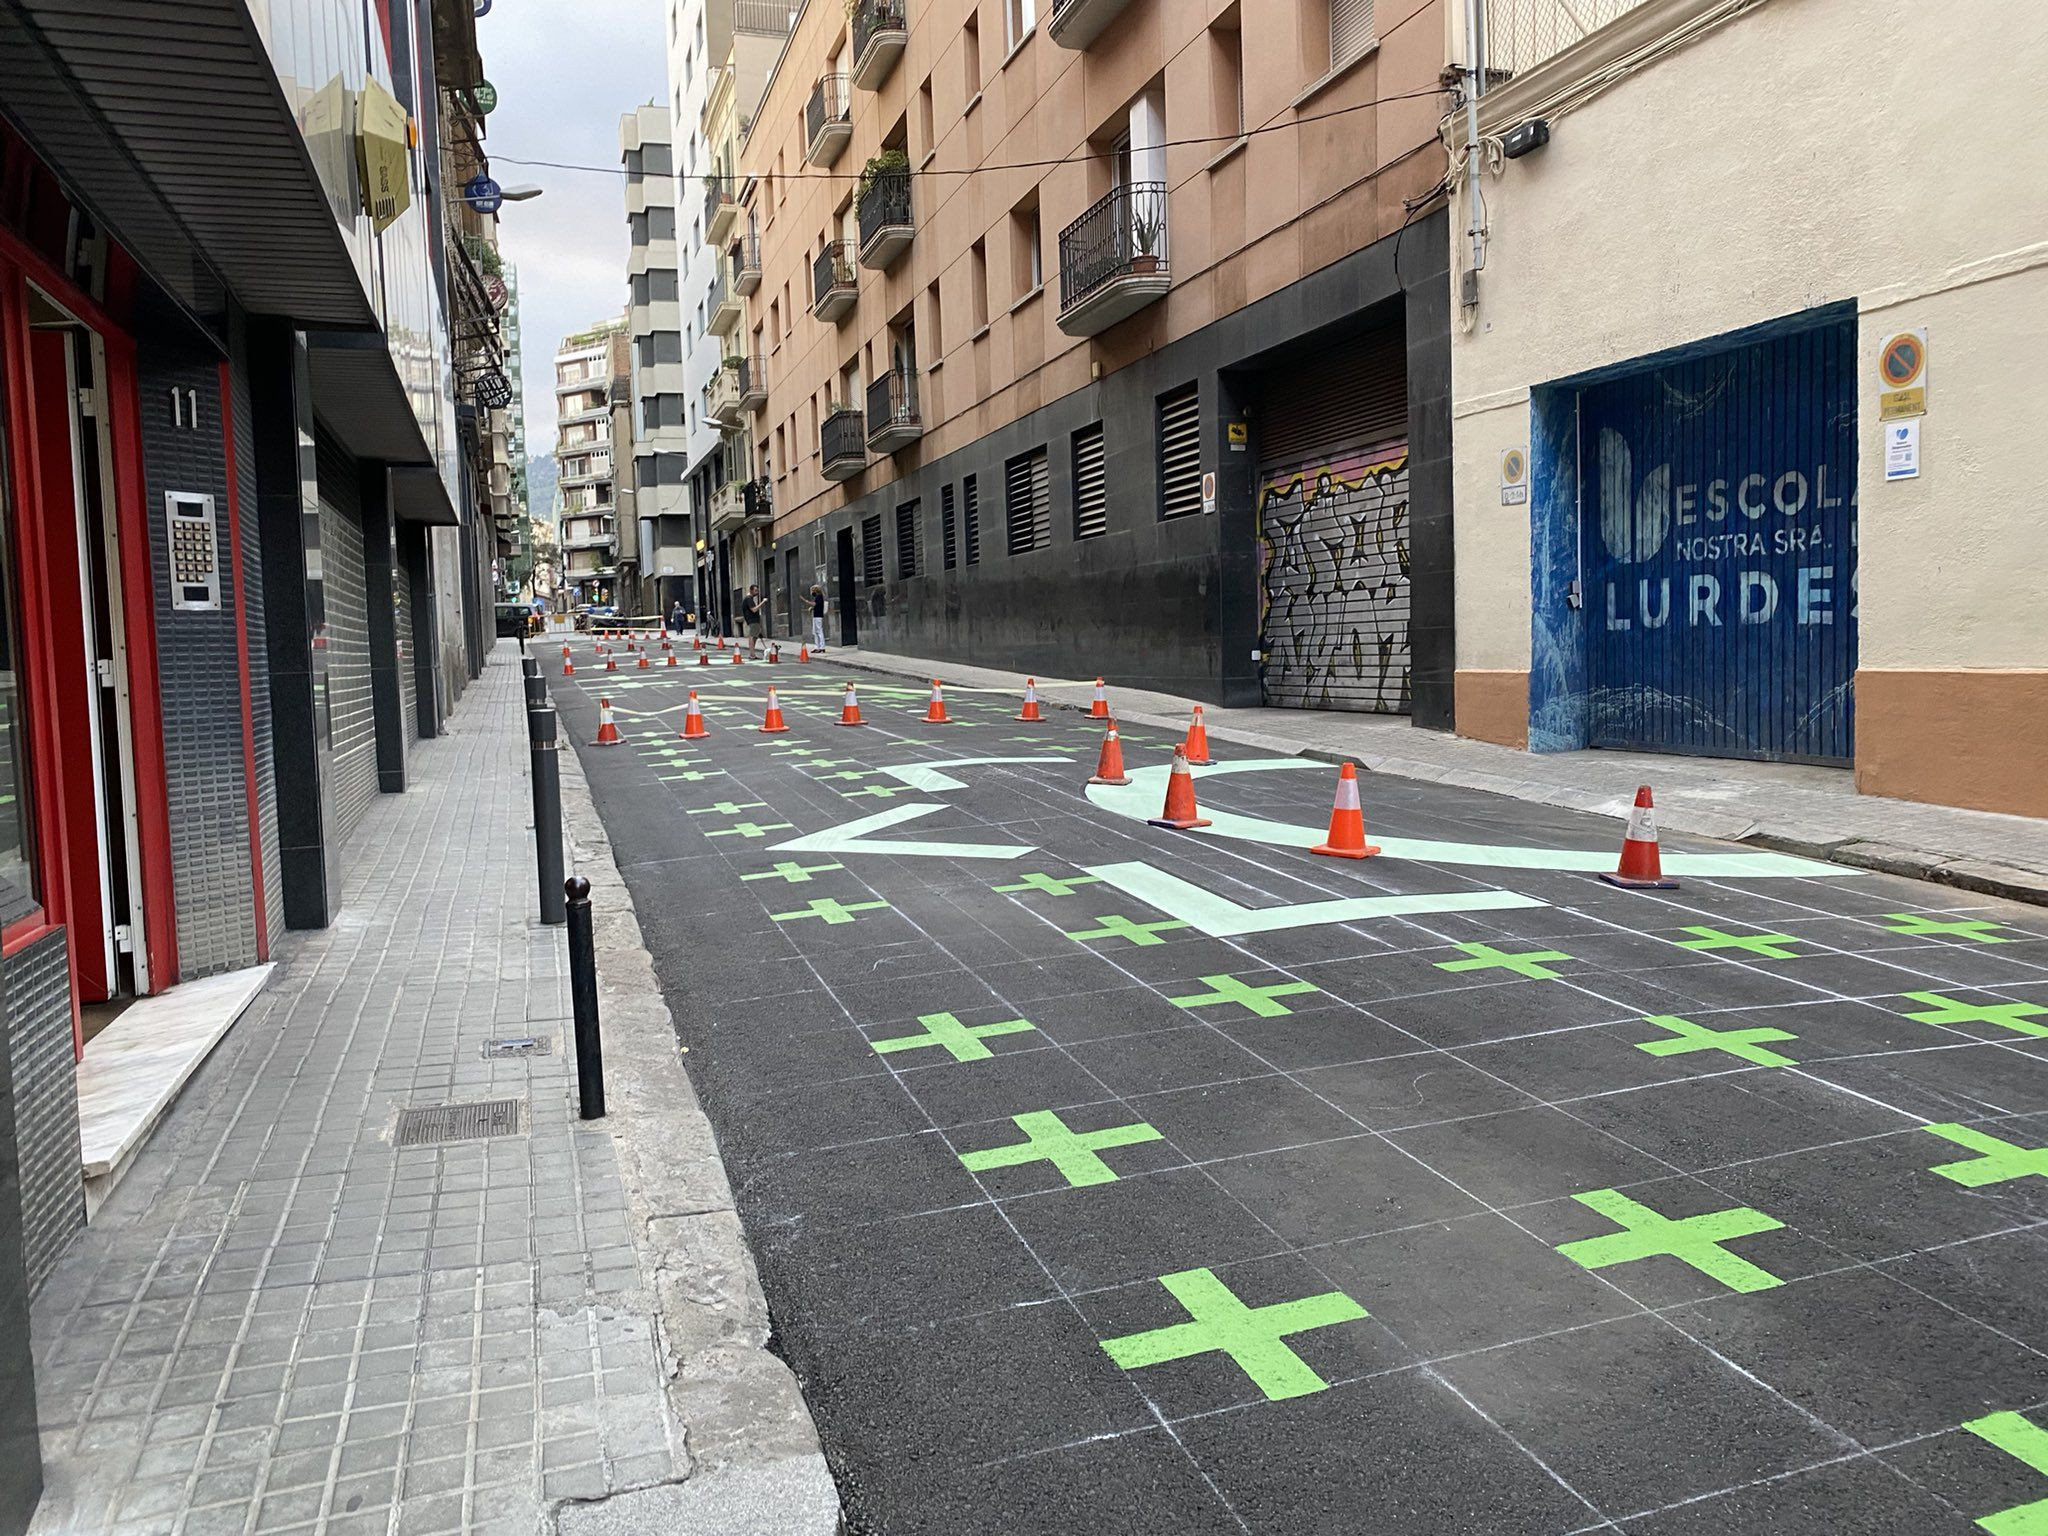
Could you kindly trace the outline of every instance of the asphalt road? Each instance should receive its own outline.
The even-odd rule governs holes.
[[[833,664],[600,672],[579,638],[576,677],[553,687],[627,877],[755,1247],[783,1353],[805,1386],[856,1533],[1271,1533],[1282,1536],[1623,1531],[1635,1536],[2026,1536],[2047,1529],[2048,1455],[2048,914],[1891,878],[1667,839],[1681,890],[1624,893],[1586,873],[1618,847],[1620,825],[1473,792],[1364,776],[1367,827],[1388,853],[1356,863],[1306,853],[1328,820],[1335,770],[1219,749],[1198,784],[1209,831],[1153,829],[1172,743],[1153,731],[1123,741],[1136,786],[1088,795],[1101,728],[1072,712],[1019,724],[1015,699],[947,690],[951,725],[923,724],[924,692]],[[705,703],[709,739],[676,741],[687,686]],[[625,744],[593,748],[600,692],[613,698]],[[789,733],[757,732],[767,683],[778,684]],[[848,678],[871,725],[835,725]]]

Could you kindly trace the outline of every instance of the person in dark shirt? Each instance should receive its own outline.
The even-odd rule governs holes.
[[[812,646],[821,653],[826,649],[825,631],[826,595],[822,585],[814,585],[810,592]]]
[[[765,603],[757,584],[750,586],[742,602],[742,618],[748,645],[750,659],[758,659],[765,632]]]

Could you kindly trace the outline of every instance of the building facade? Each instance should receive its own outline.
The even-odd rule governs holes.
[[[612,338],[624,334],[625,320],[618,317],[565,338],[555,355],[557,416],[556,481],[558,541],[569,610],[590,607],[625,613],[631,592],[621,584],[623,555],[613,449]]]
[[[694,533],[685,483],[688,458],[688,419],[677,228],[678,211],[668,106],[649,104],[621,117],[620,134],[629,236],[627,333],[631,344],[630,391],[633,406],[632,499],[619,495],[623,514],[637,518],[644,590],[637,610],[666,616],[676,606],[695,611]]]
[[[1421,725],[1450,723],[1453,663],[1444,144],[1446,18],[1440,0],[1259,10],[1226,2],[1171,8],[1092,0],[938,0],[907,15],[899,0],[804,6],[739,151],[741,214],[758,229],[763,274],[742,323],[767,377],[766,401],[745,422],[753,475],[765,477],[774,517],[760,572],[786,625],[813,583],[828,590],[834,637],[915,655],[1121,679],[1210,699],[1409,714]]]
[[[1493,140],[1540,121],[1549,139],[1483,175],[1484,262],[1452,345],[1457,483],[1457,721],[1460,732],[1541,751],[1593,746],[1852,765],[1862,791],[2021,814],[2048,815],[2048,616],[2038,599],[2045,536],[2024,459],[2040,317],[2048,312],[2048,201],[2012,191],[2048,186],[2048,155],[2028,116],[2038,91],[2011,61],[2048,59],[2048,12],[1973,0],[1933,10],[1901,0],[1642,1],[1596,7],[1590,32],[1565,4],[1519,6],[1488,35],[1478,131]],[[1968,174],[1973,144],[1999,143],[1997,174]],[[1855,104],[1885,102],[1881,135]]]

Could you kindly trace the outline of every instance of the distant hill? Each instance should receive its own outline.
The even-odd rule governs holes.
[[[529,455],[527,473],[528,503],[529,515],[550,525],[558,525],[557,496],[558,468],[554,454]]]

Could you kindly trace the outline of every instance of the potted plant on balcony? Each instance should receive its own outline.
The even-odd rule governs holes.
[[[1156,203],[1149,203],[1134,212],[1132,222],[1134,252],[1130,259],[1130,270],[1133,275],[1152,275],[1159,270],[1158,248],[1164,231],[1164,208]]]
[[[858,185],[859,194],[864,197],[880,179],[886,176],[909,171],[909,162],[906,152],[899,149],[888,149],[870,159],[863,168]]]

